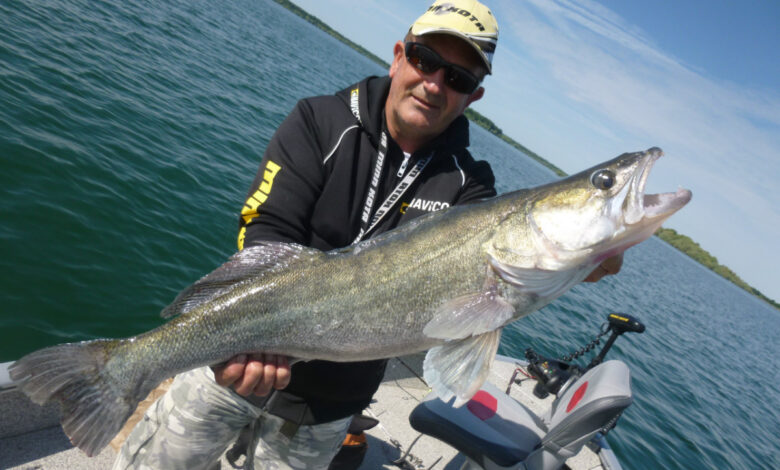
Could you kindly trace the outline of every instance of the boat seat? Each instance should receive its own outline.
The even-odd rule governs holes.
[[[411,412],[409,420],[414,429],[447,443],[476,462],[484,465],[486,458],[501,466],[511,466],[523,460],[540,445],[545,432],[542,423],[534,414],[490,383],[486,383],[467,404],[458,408],[452,408],[453,399],[446,403],[432,393]]]

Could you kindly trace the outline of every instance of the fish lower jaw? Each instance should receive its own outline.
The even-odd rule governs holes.
[[[653,194],[645,195],[643,199],[643,206],[645,218],[668,217],[688,203],[691,199],[692,195],[691,191],[683,188],[679,188],[676,192]]]

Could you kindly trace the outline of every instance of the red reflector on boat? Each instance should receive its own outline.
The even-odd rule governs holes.
[[[497,399],[483,390],[479,390],[467,404],[468,410],[479,419],[484,421],[490,418],[496,414],[497,406]]]
[[[580,401],[583,397],[586,391],[588,384],[587,380],[576,390],[568,404],[566,410],[567,413],[571,411]]]

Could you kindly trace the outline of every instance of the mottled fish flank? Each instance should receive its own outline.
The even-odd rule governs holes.
[[[99,340],[54,346],[21,357],[10,369],[11,376],[35,403],[60,402],[63,410],[62,427],[73,443],[91,456],[97,454],[119,430],[140,401],[161,381],[180,372],[226,360],[239,353],[258,351],[280,354],[303,360],[357,361],[392,357],[429,349],[424,366],[425,381],[444,399],[455,397],[458,404],[466,401],[482,386],[497,349],[503,325],[542,307],[585,278],[600,262],[650,237],[663,221],[690,201],[690,191],[650,195],[643,194],[649,170],[663,152],[655,147],[644,152],[628,153],[557,182],[504,195],[474,204],[451,207],[419,218],[395,230],[347,248],[324,252],[293,244],[269,243],[245,249],[184,291],[162,313],[171,321],[149,332],[127,339]]]

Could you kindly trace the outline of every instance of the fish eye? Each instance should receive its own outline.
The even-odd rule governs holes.
[[[596,189],[607,190],[614,186],[615,182],[615,173],[609,170],[604,169],[594,172],[591,178],[591,182]]]

